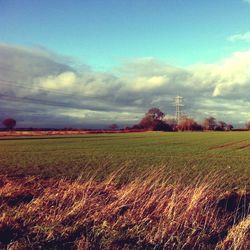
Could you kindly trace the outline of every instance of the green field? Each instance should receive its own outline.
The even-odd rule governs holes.
[[[32,137],[26,138],[22,137],[8,138],[0,138],[0,170],[2,174],[56,176],[76,177],[81,176],[85,177],[96,173],[98,178],[102,178],[109,173],[122,167],[125,167],[124,179],[129,179],[145,169],[151,168],[164,167],[167,172],[172,171],[178,174],[185,173],[189,176],[190,180],[197,175],[205,176],[212,171],[217,171],[228,177],[224,180],[226,185],[238,186],[249,185],[250,171],[250,133],[246,132],[189,132],[180,133],[148,132],[144,133],[108,134],[91,134],[78,136]]]

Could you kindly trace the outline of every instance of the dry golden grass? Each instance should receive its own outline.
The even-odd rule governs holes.
[[[205,179],[197,179],[192,182],[196,185],[183,186],[181,181],[172,182],[171,176],[163,178],[160,170],[156,172],[146,173],[126,184],[115,183],[117,177],[115,173],[103,182],[97,182],[92,179],[88,181],[59,179],[43,179],[35,177],[18,178],[1,176],[0,181],[0,247],[12,249],[145,249],[250,249],[250,219],[249,214],[250,194],[245,190],[234,192],[221,193],[216,187],[216,179],[210,176]]]
[[[248,216],[230,229],[226,238],[221,243],[218,247],[219,250],[219,248],[224,249],[231,249],[235,250],[240,249],[249,249],[250,243],[250,215],[248,215]]]
[[[77,131],[0,131],[0,137],[6,137],[11,136],[15,137],[22,136],[40,136],[57,135],[77,135],[86,134],[89,132],[87,131],[79,131],[75,130]]]

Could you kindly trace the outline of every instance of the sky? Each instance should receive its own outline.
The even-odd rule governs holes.
[[[189,0],[105,0],[44,1],[18,0],[0,0],[0,120],[7,116],[16,118],[18,126],[43,127],[104,127],[116,122],[121,126],[136,124],[149,107],[159,107],[169,116],[174,116],[173,98],[178,94],[184,97],[185,104],[184,113],[200,121],[209,115],[241,127],[250,117],[250,0],[213,0],[209,1]]]

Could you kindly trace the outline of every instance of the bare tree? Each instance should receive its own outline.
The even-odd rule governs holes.
[[[250,130],[250,121],[246,123],[246,127],[249,131]]]
[[[227,124],[223,121],[218,121],[220,122],[216,123],[216,125],[214,129],[214,130],[219,131],[225,131],[227,128]]]
[[[176,131],[177,129],[177,120],[174,118],[167,118],[163,120],[165,121],[164,122],[169,125],[172,131]]]
[[[114,123],[109,126],[110,129],[114,130],[118,129],[118,125]]]
[[[228,131],[230,131],[234,128],[232,124],[227,124],[226,129]]]
[[[12,118],[8,118],[4,119],[2,123],[5,127],[7,130],[12,130],[16,125],[16,120],[15,120]]]
[[[213,117],[209,117],[205,119],[204,118],[203,125],[204,129],[207,130],[215,130],[217,123],[216,124],[216,119]]]
[[[194,119],[187,117],[183,117],[177,127],[179,129],[177,130],[186,131],[195,131],[199,130],[199,131],[203,129],[202,126],[197,123]]]

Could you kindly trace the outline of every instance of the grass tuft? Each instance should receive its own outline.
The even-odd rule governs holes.
[[[215,174],[206,178],[198,178],[193,180],[192,185],[184,185],[181,177],[174,181],[171,177],[171,173],[163,175],[162,170],[157,170],[149,172],[145,172],[130,182],[120,183],[115,180],[119,178],[119,171],[104,180],[97,182],[93,178],[88,181],[49,178],[45,179],[36,177],[16,177],[0,176],[0,248],[19,249],[35,249],[39,248],[46,249],[250,249],[250,193],[246,190],[240,190],[222,193],[217,184],[220,176]]]

